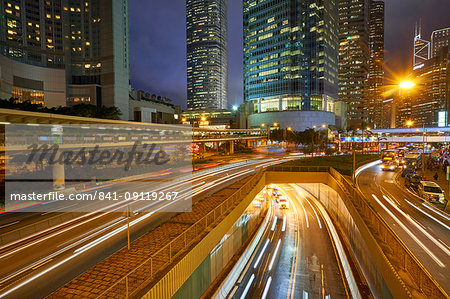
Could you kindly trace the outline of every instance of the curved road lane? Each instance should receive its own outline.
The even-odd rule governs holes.
[[[349,298],[348,288],[340,268],[340,264],[335,253],[334,247],[322,216],[314,206],[314,199],[309,194],[295,184],[277,185],[284,194],[288,196],[290,205],[288,209],[280,210],[277,204],[273,204],[274,214],[252,258],[231,292],[229,297],[236,298]]]
[[[357,186],[371,205],[390,227],[399,237],[420,262],[423,266],[441,286],[447,294],[450,294],[450,284],[448,280],[450,276],[450,215],[438,210],[429,204],[425,202],[411,191],[395,183],[395,177],[399,172],[382,171],[378,165],[374,165],[362,170],[357,177]]]

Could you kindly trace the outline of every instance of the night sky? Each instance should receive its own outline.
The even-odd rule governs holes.
[[[186,53],[185,0],[129,0],[130,20],[131,84],[136,89],[140,89],[173,99],[173,103],[186,108]],[[450,27],[450,0],[385,0],[386,4],[385,44],[386,52],[386,76],[400,78],[405,77],[412,62],[412,47],[415,23],[421,18],[423,31],[422,38],[429,40],[431,31],[442,28]],[[229,105],[242,103],[242,0],[228,0],[229,89]]]

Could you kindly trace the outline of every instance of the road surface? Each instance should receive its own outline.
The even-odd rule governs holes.
[[[67,225],[59,226],[48,232],[0,248],[0,298],[22,298],[41,297],[47,295],[89,268],[126,245],[127,239],[126,229],[127,225],[122,206],[113,207],[117,212],[82,214],[76,219]],[[263,167],[286,161],[284,158],[268,158],[259,160],[248,161],[248,163],[233,164],[217,169],[213,168],[194,174],[191,180],[185,183],[192,186],[192,192],[195,201],[253,173]],[[130,229],[132,240],[141,235],[147,230],[171,215],[171,213],[143,212],[133,215],[130,221],[131,225]],[[168,190],[179,190],[184,188],[183,181],[164,186],[160,184],[156,187]],[[143,182],[141,188],[147,190],[149,189],[148,183]],[[156,207],[162,206],[169,203],[156,203]],[[12,229],[21,222],[6,227]],[[138,210],[132,207],[133,212]],[[26,216],[24,221],[29,221]]]
[[[443,212],[426,203],[411,191],[402,186],[397,185],[394,181],[398,172],[382,171],[378,165],[373,165],[361,171],[357,178],[357,186],[372,206],[398,236],[424,267],[440,285],[448,295],[450,292],[450,285],[449,281],[450,273],[450,215]]]
[[[342,264],[338,259],[335,249],[322,214],[316,207],[317,201],[296,184],[277,185],[288,196],[290,204],[289,208],[281,210],[274,202],[274,212],[265,232],[253,255],[230,294],[231,298],[295,298],[345,298],[349,298],[349,292],[345,278],[342,273],[341,268]]]

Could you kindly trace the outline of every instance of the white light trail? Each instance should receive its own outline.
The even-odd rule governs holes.
[[[426,212],[421,209],[420,209],[413,204],[407,200],[405,201],[417,210],[421,212],[429,217],[443,226],[447,229],[450,230],[450,227],[433,216]]]
[[[274,231],[276,226],[278,217],[276,215],[274,218],[273,226],[272,224],[271,231]]]
[[[265,251],[267,247],[270,242],[270,241],[271,240],[267,239],[265,244],[257,259],[256,264],[255,262],[254,268],[256,269]]]
[[[423,250],[442,268],[446,267],[447,266],[435,256],[415,235],[397,218],[374,194],[371,195],[385,211],[403,228],[406,233],[410,235]]]
[[[268,279],[262,295],[261,299],[266,299],[269,289],[271,284],[272,278],[270,275]]]
[[[244,291],[241,296],[240,299],[244,299],[246,296],[255,277],[255,274],[252,274],[244,290]]]
[[[406,218],[409,222],[415,226],[429,239],[437,246],[448,255],[450,256],[450,250],[443,245],[427,232],[424,228],[414,221],[411,217],[401,210],[394,204],[393,204],[391,200],[384,195],[383,196],[383,197],[389,204]]]
[[[277,245],[273,256],[269,265],[268,271],[269,269],[269,272],[272,268],[276,257],[281,243],[281,239],[279,239]]]

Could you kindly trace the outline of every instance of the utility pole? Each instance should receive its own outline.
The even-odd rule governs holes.
[[[425,175],[425,131],[424,122],[423,124],[423,151],[422,172],[422,177],[426,176]]]
[[[130,214],[130,209],[128,204],[127,206],[127,236],[128,246],[128,250],[130,250],[130,226],[129,222]]]

